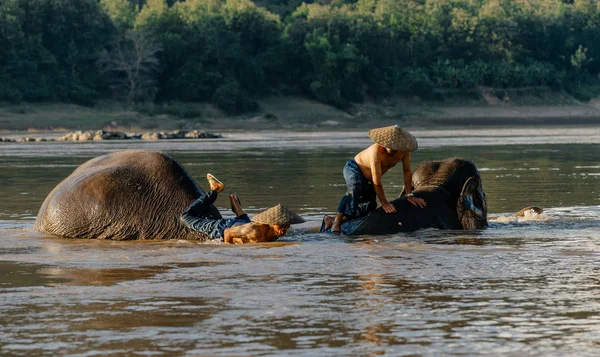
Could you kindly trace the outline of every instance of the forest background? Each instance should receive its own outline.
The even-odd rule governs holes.
[[[258,99],[274,96],[295,96],[308,98],[345,110],[355,104],[401,96],[430,100],[442,100],[449,95],[480,96],[482,87],[491,89],[488,93],[502,100],[510,89],[527,88],[566,94],[583,103],[598,94],[600,67],[600,1],[593,0],[321,0],[311,3],[294,0],[55,0],[1,0],[0,5],[0,103],[60,102],[91,106],[106,100],[115,100],[135,108],[174,108],[166,103],[200,102],[213,104],[229,116],[259,110]],[[192,117],[201,114],[177,109],[179,117]]]

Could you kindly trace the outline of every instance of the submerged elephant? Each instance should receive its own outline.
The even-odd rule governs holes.
[[[409,232],[424,228],[453,229],[476,229],[488,227],[487,214],[487,203],[480,176],[477,168],[472,162],[456,158],[449,158],[444,160],[424,162],[416,169],[413,175],[414,196],[424,198],[427,204],[425,208],[416,207],[409,203],[404,195],[391,202],[396,207],[397,213],[391,214],[385,213],[381,207],[364,217],[344,223],[341,227],[343,233],[349,235],[372,234],[391,234],[401,232]]]
[[[132,150],[113,153],[95,158],[83,164],[57,186],[46,198],[39,211],[35,225],[36,230],[49,234],[72,238],[88,238],[122,240],[176,239],[205,240],[205,236],[184,226],[180,219],[183,212],[203,191],[181,165],[168,155],[157,151]],[[221,218],[218,208],[211,206],[211,218]]]

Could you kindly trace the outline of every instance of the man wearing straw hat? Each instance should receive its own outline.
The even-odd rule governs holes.
[[[410,152],[416,150],[418,145],[414,136],[404,129],[396,125],[369,130],[369,136],[375,143],[358,154],[346,163],[343,172],[347,184],[348,190],[339,203],[335,219],[325,215],[321,227],[321,231],[328,231],[330,228],[332,233],[337,234],[341,233],[340,227],[344,220],[363,217],[377,208],[377,197],[385,212],[390,214],[396,212],[395,206],[387,201],[381,179],[384,174],[402,160],[403,168],[404,186],[407,199],[411,204],[422,208],[426,206],[426,202],[421,198],[412,195],[412,173],[410,163]]]
[[[241,207],[239,198],[234,192],[229,195],[232,211],[236,214],[236,218],[218,219],[209,218],[210,208],[217,198],[218,194],[224,190],[225,185],[211,174],[207,174],[210,190],[202,195],[188,207],[181,217],[182,222],[190,229],[202,233],[210,239],[216,239],[233,244],[267,242],[272,242],[285,235],[291,224],[302,223],[304,219],[279,204],[255,216],[251,220]]]

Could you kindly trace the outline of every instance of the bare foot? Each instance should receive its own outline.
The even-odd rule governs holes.
[[[342,233],[341,230],[341,222],[334,220],[334,221],[331,228],[331,233],[335,235],[339,235]]]
[[[245,213],[242,208],[240,200],[236,193],[231,193],[229,196],[232,211],[236,216],[236,217],[241,215]]]
[[[224,190],[225,186],[223,183],[214,176],[212,174],[208,173],[206,176],[207,179],[209,184],[210,190],[216,191],[218,193],[222,192]]]

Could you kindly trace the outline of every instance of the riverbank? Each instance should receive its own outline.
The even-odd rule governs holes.
[[[240,116],[227,116],[210,104],[200,103],[172,103],[161,105],[152,104],[133,107],[126,107],[118,103],[110,102],[100,103],[93,107],[86,107],[70,104],[42,103],[11,105],[0,105],[0,132],[65,132],[77,130],[142,131],[181,130],[226,130],[329,129],[342,128],[347,129],[399,124],[409,128],[435,128],[456,126],[557,125],[600,125],[600,99],[593,99],[586,103],[580,102],[565,94],[545,92],[534,96],[517,92],[500,98],[484,94],[473,98],[446,98],[442,100],[423,101],[417,98],[396,98],[378,102],[364,102],[343,110],[305,98],[293,97],[273,97],[260,100],[260,111]]]

